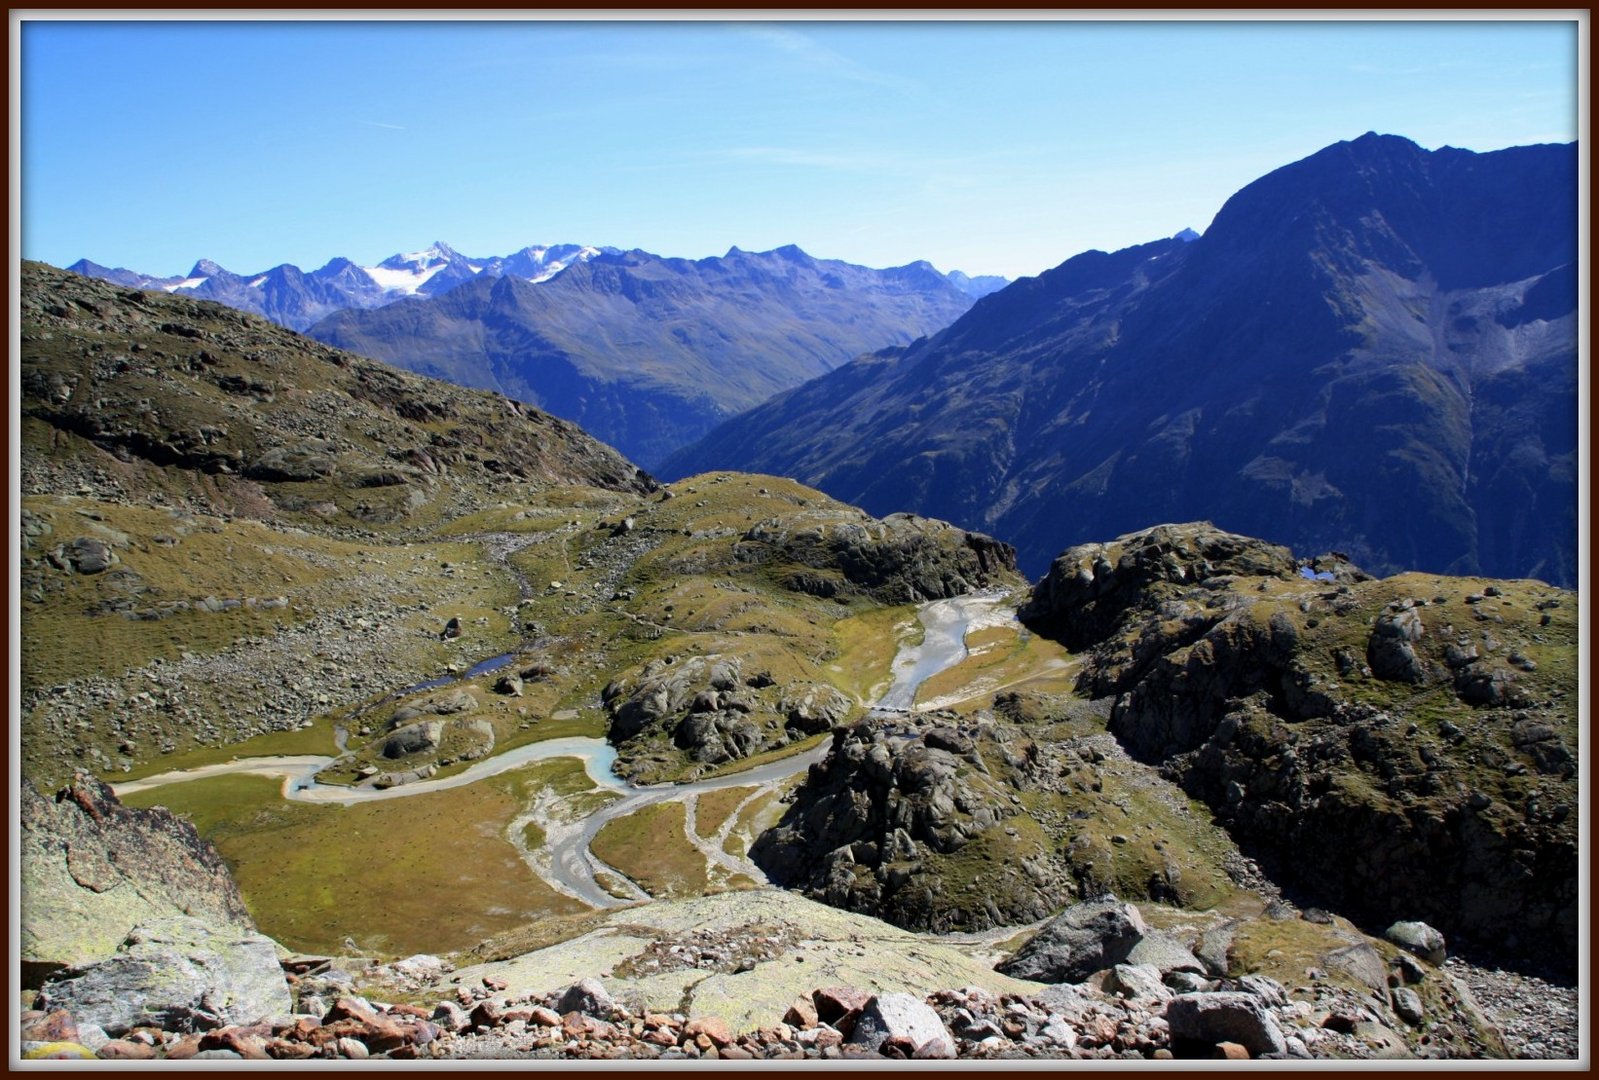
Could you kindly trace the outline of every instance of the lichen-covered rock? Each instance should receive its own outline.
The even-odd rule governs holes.
[[[136,928],[113,957],[54,973],[44,983],[39,998],[47,1007],[67,1009],[79,1022],[97,1025],[114,1038],[140,1026],[192,1031],[287,1017],[292,1010],[292,998],[272,940],[262,935],[215,927],[192,917],[176,917]]]
[[[191,823],[160,809],[138,809],[122,806],[108,786],[86,773],[79,773],[70,786],[49,799],[25,781],[20,793],[20,952],[25,968],[83,964],[110,957],[135,926],[186,913],[239,933],[255,928],[224,862],[210,843],[201,839]]]

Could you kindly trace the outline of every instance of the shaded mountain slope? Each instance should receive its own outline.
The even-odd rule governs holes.
[[[1061,544],[1174,520],[1208,518],[1227,528],[1314,551],[1339,549],[1378,573],[1402,569],[1539,577],[1563,585],[1575,581],[1576,325],[1575,146],[1531,146],[1483,154],[1447,148],[1430,153],[1399,137],[1369,135],[1331,147],[1252,183],[1227,202],[1204,237],[1085,254],[979,301],[967,315],[928,341],[866,357],[741,416],[661,465],[666,476],[731,465],[793,476],[874,511],[914,510],[991,531],[1016,543],[1023,568],[1038,574]]]
[[[882,271],[811,257],[793,246],[757,254],[734,249],[721,259],[665,259],[639,251],[596,256],[539,285],[511,277],[477,280],[430,300],[409,300],[371,311],[343,311],[310,330],[318,339],[458,384],[494,389],[572,420],[647,466],[743,410],[873,348],[905,343],[946,326],[969,307],[971,298],[925,262]]]
[[[336,350],[220,304],[127,289],[29,262],[22,270],[22,494],[80,493],[151,501],[287,524],[360,529],[419,524],[497,500],[506,484],[579,485],[643,494],[656,485],[635,466],[565,421],[501,397],[437,382]]]

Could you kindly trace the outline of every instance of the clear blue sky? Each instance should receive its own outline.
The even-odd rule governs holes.
[[[946,271],[1032,275],[1088,248],[1114,249],[1208,224],[1227,196],[1263,173],[1370,130],[1475,150],[1578,138],[1576,23],[603,23],[31,22],[21,23],[23,256],[65,265],[81,257],[158,274],[182,273],[201,256],[244,274],[289,261],[310,270],[341,254],[366,265],[439,239],[472,256],[505,254],[532,243],[584,242],[694,258],[796,243],[814,255],[882,267],[924,258]]]

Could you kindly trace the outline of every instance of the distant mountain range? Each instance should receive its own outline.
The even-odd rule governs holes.
[[[65,269],[133,288],[158,289],[177,295],[212,300],[268,318],[291,329],[302,330],[337,310],[374,308],[411,296],[432,296],[479,277],[518,276],[534,282],[546,281],[568,266],[614,250],[571,244],[526,247],[508,256],[479,259],[465,257],[441,241],[422,251],[394,255],[371,267],[358,266],[347,258],[337,258],[309,273],[289,263],[255,274],[236,274],[207,259],[200,259],[184,277],[158,277],[121,268],[107,268],[83,258]]]
[[[359,266],[346,258],[335,258],[319,269],[307,272],[287,262],[255,274],[236,274],[205,258],[197,261],[187,275],[160,277],[123,268],[109,268],[85,258],[65,268],[73,272],[133,288],[156,289],[183,296],[212,300],[261,315],[289,328],[303,331],[336,310],[376,308],[407,297],[439,295],[460,284],[479,278],[513,277],[536,283],[546,282],[568,267],[602,255],[622,255],[621,248],[568,244],[527,246],[509,255],[478,258],[463,256],[441,240],[421,251],[395,254],[372,266]],[[955,288],[974,299],[999,290],[1009,283],[1005,277],[988,275],[972,277],[956,270],[944,275]]]
[[[665,478],[728,467],[791,476],[877,514],[908,509],[995,534],[1017,545],[1021,567],[1036,576],[1065,544],[1196,518],[1312,553],[1336,549],[1377,574],[1406,569],[1540,579],[1573,586],[1577,571],[1577,158],[1575,145],[1540,145],[1480,154],[1446,147],[1431,153],[1400,137],[1366,134],[1271,173],[1232,196],[1201,238],[1189,234],[1108,254],[1094,250],[980,300],[962,319],[927,340],[865,356],[736,418],[660,467]]]
[[[461,385],[498,391],[573,420],[647,467],[752,405],[871,350],[913,340],[947,326],[977,299],[1006,286],[1004,277],[941,273],[924,261],[884,270],[810,257],[794,245],[759,254],[732,248],[724,257],[690,260],[574,244],[526,247],[508,256],[470,259],[438,241],[423,251],[396,255],[368,268],[340,258],[309,274],[288,263],[251,276],[233,273],[208,260],[198,261],[187,276],[161,278],[81,260],[67,269],[125,286],[220,302],[360,353]]]
[[[594,254],[539,284],[511,274],[478,277],[439,295],[414,298],[371,310],[347,310],[331,315],[306,331],[318,340],[460,385],[492,389],[572,420],[648,468],[732,416],[872,349],[905,344],[945,327],[969,308],[973,297],[925,261],[883,271],[814,257],[790,245],[760,254],[734,248],[721,258],[670,259],[639,251]]]

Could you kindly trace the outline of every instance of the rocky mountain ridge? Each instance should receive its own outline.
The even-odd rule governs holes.
[[[408,296],[436,296],[472,279],[510,276],[535,283],[546,282],[570,266],[603,255],[621,255],[622,248],[574,244],[528,245],[508,255],[480,258],[466,257],[441,240],[423,250],[392,255],[372,266],[362,266],[340,256],[309,272],[287,262],[256,274],[237,274],[208,259],[199,259],[187,274],[162,277],[120,267],[112,268],[84,258],[66,267],[68,271],[120,285],[225,303],[229,306],[263,316],[291,329],[304,330],[336,310],[375,308]],[[969,276],[957,270],[942,275],[957,289],[975,299],[1004,287],[1009,280],[997,275]],[[912,265],[939,273],[923,260]],[[735,245],[725,257],[743,254]]]
[[[733,415],[869,350],[912,341],[942,328],[969,308],[973,298],[924,262],[880,271],[812,256],[791,245],[761,254],[732,249],[725,257],[693,260],[663,258],[638,250],[596,256],[539,285],[511,276],[477,278],[440,296],[412,299],[374,310],[338,312],[309,328],[308,334],[334,345],[457,384],[496,390],[568,418],[647,467]]]

